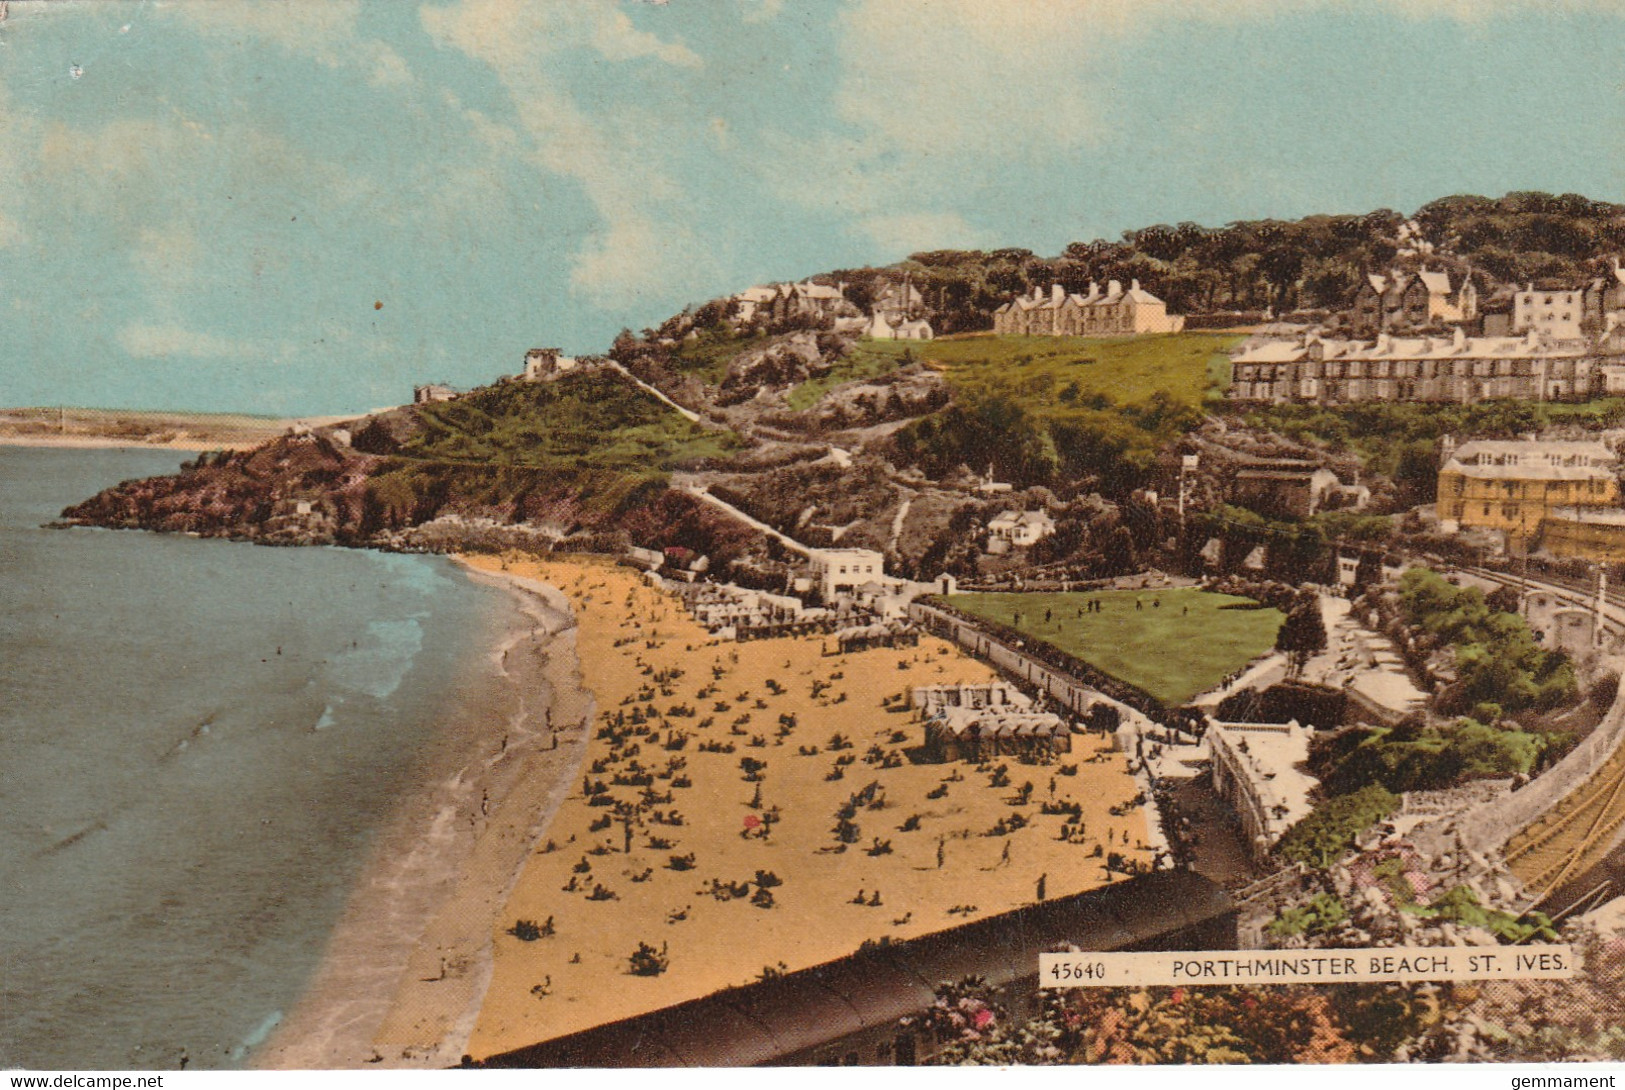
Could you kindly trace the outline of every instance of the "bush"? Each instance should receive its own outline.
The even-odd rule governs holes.
[[[1347,920],[1349,915],[1345,906],[1336,895],[1322,892],[1316,895],[1307,904],[1284,909],[1265,929],[1275,937],[1289,937],[1302,934],[1317,934],[1333,930]]]
[[[1430,724],[1417,715],[1388,728],[1364,728],[1344,732],[1314,745],[1310,762],[1328,792],[1338,796],[1377,783],[1394,792],[1444,789],[1468,780],[1532,773],[1546,746],[1545,735],[1494,726],[1466,716],[1453,724]],[[1481,704],[1480,711],[1499,712],[1495,704]]]
[[[663,942],[658,950],[647,942],[640,942],[637,949],[629,958],[629,970],[632,975],[645,976],[658,976],[669,968],[669,959],[667,955],[667,946]]]
[[[1391,815],[1399,807],[1399,797],[1379,784],[1371,784],[1353,793],[1328,800],[1287,830],[1277,846],[1277,851],[1283,858],[1321,869],[1327,868],[1351,848],[1358,837],[1373,825]]]

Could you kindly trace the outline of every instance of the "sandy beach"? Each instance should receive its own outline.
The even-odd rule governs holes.
[[[533,561],[473,560],[473,566],[537,580],[563,590],[576,616],[575,645],[598,709],[582,764],[495,921],[489,982],[465,1051],[478,1058],[745,983],[765,972],[796,970],[846,955],[867,940],[911,937],[1107,882],[1105,850],[1147,862],[1145,810],[1130,801],[1136,789],[1123,760],[1102,737],[1074,736],[1072,754],[1046,767],[1003,758],[991,765],[913,763],[903,752],[920,744],[922,728],[905,701],[911,684],[989,681],[992,671],[942,641],[926,638],[916,647],[833,654],[833,641],[780,639],[740,643],[715,641],[669,596],[649,586],[636,571],[597,559]],[[410,981],[384,1028],[390,1044],[448,1019],[456,1004],[414,1008]],[[1061,840],[1063,815],[1039,813],[1045,801],[1078,805],[1084,835]],[[634,975],[629,959],[644,943],[668,964],[658,975]],[[841,808],[856,796],[852,842],[843,846],[834,831]],[[431,944],[414,954],[412,977],[435,975]],[[631,821],[594,797],[644,805]],[[488,919],[493,889],[465,894]],[[547,791],[538,786],[514,793],[514,806]],[[430,1006],[446,991],[423,986]]]
[[[446,1067],[458,1063],[489,980],[491,935],[527,854],[578,773],[593,706],[581,688],[568,605],[554,591],[538,584],[471,571],[471,577],[500,585],[515,595],[516,618],[492,654],[494,669],[516,695],[485,721],[466,723],[461,768],[431,784],[421,799],[408,800],[376,848],[305,996],[254,1058],[260,1068],[321,1069],[378,1066]]]
[[[1048,766],[912,763],[902,751],[920,743],[921,726],[905,701],[911,684],[990,681],[992,670],[941,641],[840,655],[822,638],[720,643],[633,570],[596,558],[540,561],[464,557],[472,575],[512,589],[523,617],[494,652],[509,682],[526,696],[509,723],[470,724],[471,758],[463,770],[408,804],[377,850],[307,994],[255,1059],[268,1068],[441,1067],[499,1052],[849,954],[866,940],[912,937],[1033,902],[1091,889],[1107,881],[1105,850],[1147,862],[1145,811],[1131,803],[1136,784],[1106,738],[1075,736],[1072,754]],[[636,802],[645,790],[656,800],[628,825],[585,792]],[[628,960],[641,942],[664,954],[669,968],[655,976],[633,975]],[[1039,813],[1045,800],[1080,806],[1083,836],[1057,837],[1067,817]],[[841,807],[857,793],[857,839],[843,848],[833,831]],[[543,933],[530,941],[513,934],[521,919]]]

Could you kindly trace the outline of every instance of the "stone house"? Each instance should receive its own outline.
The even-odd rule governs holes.
[[[1232,356],[1232,384],[1226,396],[1232,400],[1277,403],[1299,402],[1331,405],[1370,401],[1424,401],[1471,403],[1494,398],[1565,401],[1585,400],[1601,382],[1599,347],[1577,342],[1552,342],[1530,332],[1521,337],[1467,337],[1459,327],[1449,336],[1399,337],[1380,333],[1374,341],[1340,340],[1309,333],[1292,340],[1267,340],[1246,345]]]
[[[1530,283],[1513,295],[1513,317],[1512,332],[1516,334],[1529,332],[1553,340],[1576,340],[1584,337],[1583,324],[1585,316],[1585,290],[1538,290]]]
[[[1249,463],[1236,472],[1229,491],[1229,502],[1269,517],[1297,519],[1306,519],[1323,510],[1345,507],[1357,507],[1369,500],[1369,489],[1345,486],[1331,470],[1312,461],[1296,459],[1268,459]]]
[[[1478,315],[1478,293],[1470,275],[1463,275],[1457,281],[1447,272],[1424,269],[1414,274],[1393,271],[1388,275],[1368,274],[1357,293],[1349,313],[1350,324],[1355,337],[1369,337],[1378,333],[1412,330],[1440,323],[1471,323]]]

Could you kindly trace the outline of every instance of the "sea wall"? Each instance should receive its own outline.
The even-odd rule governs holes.
[[[1414,837],[1420,850],[1435,854],[1453,851],[1458,841],[1472,851],[1484,854],[1500,851],[1506,843],[1583,785],[1615,752],[1625,739],[1625,688],[1623,688],[1597,728],[1557,764],[1519,790],[1473,807],[1456,820],[1418,830]]]

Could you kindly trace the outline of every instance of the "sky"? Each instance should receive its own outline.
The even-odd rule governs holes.
[[[414,382],[478,385],[519,369],[530,346],[601,353],[620,329],[651,327],[687,305],[761,284],[948,247],[1026,247],[1039,253],[1153,224],[1414,208],[1444,195],[1537,189],[1625,201],[1625,3],[1615,0],[472,0],[12,0],[0,31],[0,403],[294,414],[355,413],[408,400]]]

